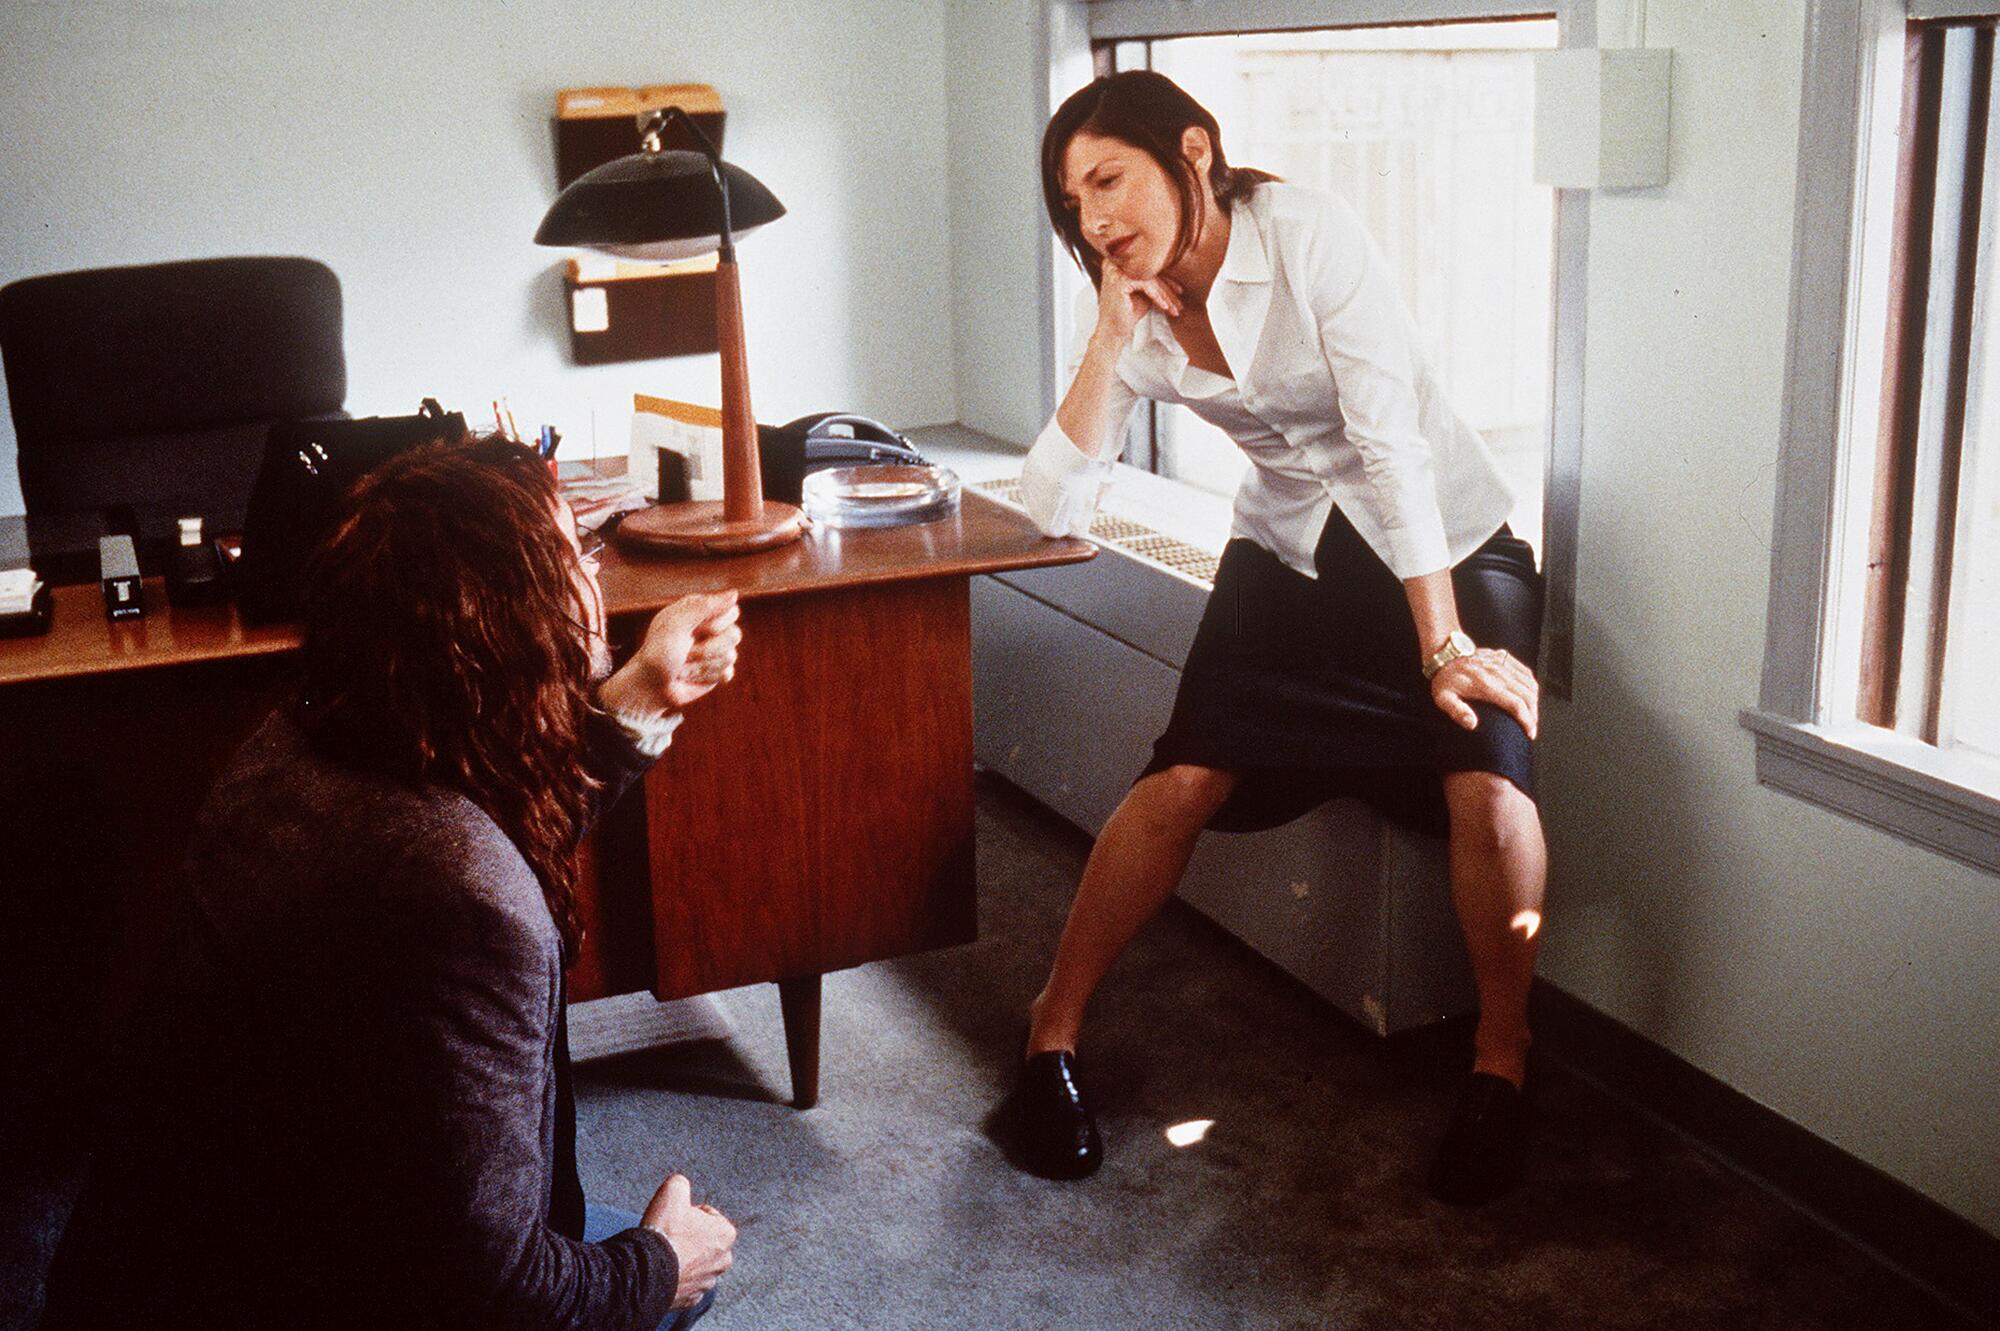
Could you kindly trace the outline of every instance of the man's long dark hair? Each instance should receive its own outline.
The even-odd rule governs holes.
[[[360,481],[309,567],[304,600],[302,723],[315,748],[338,761],[415,785],[438,785],[461,792],[494,819],[537,875],[570,958],[581,937],[575,894],[577,848],[591,786],[581,763],[591,687],[590,608],[578,586],[576,554],[557,524],[557,492],[545,464],[529,450],[502,437],[421,446],[387,461]]]
[[[1083,237],[1077,210],[1066,203],[1062,167],[1071,140],[1082,132],[1122,141],[1149,154],[1175,185],[1179,202],[1179,228],[1166,267],[1178,261],[1198,240],[1203,217],[1201,182],[1181,151],[1185,130],[1193,126],[1207,133],[1211,152],[1208,182],[1219,205],[1225,209],[1260,183],[1278,178],[1255,168],[1231,168],[1224,153],[1218,122],[1208,110],[1164,74],[1137,69],[1098,78],[1067,98],[1050,119],[1041,144],[1042,187],[1049,217],[1064,246],[1096,285],[1101,283],[1101,258]]]

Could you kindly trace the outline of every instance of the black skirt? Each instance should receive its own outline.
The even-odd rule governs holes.
[[[1436,706],[1421,672],[1421,651],[1404,587],[1335,506],[1315,551],[1316,580],[1294,571],[1256,543],[1238,537],[1228,543],[1184,670],[1171,719],[1141,777],[1180,763],[1229,770],[1240,781],[1208,826],[1219,831],[1254,831],[1281,825],[1336,796],[1359,797],[1402,825],[1441,835],[1448,829],[1441,774],[1474,769],[1503,775],[1533,799],[1532,744],[1522,727],[1500,707],[1474,701],[1478,728],[1466,731]],[[1543,589],[1530,547],[1504,527],[1451,570],[1462,627],[1481,647],[1502,647],[1534,669],[1538,656]]]

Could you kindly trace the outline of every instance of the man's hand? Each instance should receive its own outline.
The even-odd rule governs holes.
[[[692,1205],[690,1180],[675,1173],[660,1186],[642,1218],[642,1225],[666,1237],[679,1262],[679,1280],[673,1305],[677,1309],[689,1309],[711,1290],[732,1263],[736,1227],[711,1205]]]
[[[600,700],[608,710],[629,715],[650,715],[679,712],[733,677],[741,635],[736,591],[682,596],[656,613],[634,655],[599,687]]]

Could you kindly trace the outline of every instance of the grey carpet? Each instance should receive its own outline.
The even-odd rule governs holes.
[[[792,1110],[775,987],[724,994],[733,1038],[609,1060],[585,1068],[579,1089],[583,1176],[594,1197],[639,1209],[667,1169],[680,1169],[742,1226],[737,1255],[709,1322],[727,1328],[1439,1328],[1444,1329],[1937,1328],[1953,1320],[1855,1250],[1677,1138],[1547,1062],[1537,1068],[1540,1133],[1529,1180],[1517,1195],[1476,1213],[1439,1206],[1421,1192],[1421,1174],[1467,1056],[1463,1027],[1381,1044],[1186,908],[1174,904],[1143,933],[1100,994],[1080,1055],[1110,1145],[1105,1169],[1084,1183],[1046,1183],[1014,1172],[981,1130],[1006,1085],[1028,1000],[1039,986],[1088,842],[1003,783],[983,782],[979,806],[980,941],[967,947],[841,973],[826,980],[821,1106]],[[1201,1144],[1176,1149],[1164,1129],[1195,1118],[1216,1121]]]
[[[982,782],[979,803],[981,941],[966,947],[837,974],[826,981],[821,1107],[792,1110],[774,986],[720,995],[731,1037],[589,1063],[579,1079],[580,1130],[585,1183],[596,1198],[639,1209],[667,1169],[679,1168],[742,1226],[737,1261],[706,1324],[718,1331],[808,1331],[819,1328],[1288,1328],[1446,1331],[1825,1328],[1928,1331],[1957,1323],[1852,1248],[1668,1133],[1550,1064],[1539,1067],[1540,1149],[1521,1193],[1478,1213],[1439,1207],[1421,1193],[1421,1173],[1466,1058],[1464,1028],[1378,1043],[1188,909],[1174,904],[1142,934],[1100,995],[1082,1053],[1085,1078],[1101,1104],[1111,1153],[1099,1176],[1069,1185],[1016,1174],[981,1132],[1016,1057],[1023,1013],[1049,959],[1087,844],[1081,835],[1000,782]],[[31,1327],[44,1265],[74,1188],[76,1153],[48,1126],[0,1144],[0,1328]],[[1177,1150],[1163,1130],[1194,1118],[1216,1120],[1204,1142]]]

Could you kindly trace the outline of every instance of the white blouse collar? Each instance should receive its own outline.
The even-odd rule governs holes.
[[[1230,238],[1223,262],[1218,272],[1217,280],[1239,283],[1263,283],[1271,280],[1271,270],[1258,223],[1247,199],[1239,199],[1232,205]]]
[[[1259,222],[1248,198],[1232,204],[1230,240],[1208,304],[1211,326],[1239,381],[1247,368],[1257,343],[1270,297],[1272,271]],[[1187,357],[1172,333],[1167,316],[1153,309],[1134,327],[1133,346],[1149,341],[1176,370],[1187,365]],[[1222,283],[1230,283],[1234,289],[1223,289]]]

